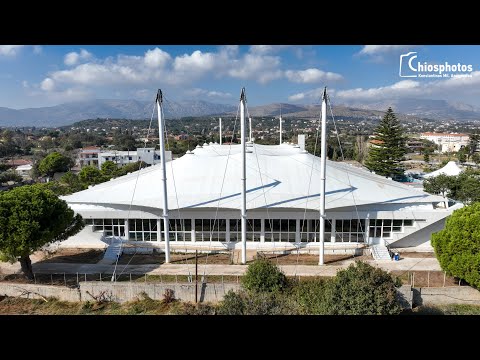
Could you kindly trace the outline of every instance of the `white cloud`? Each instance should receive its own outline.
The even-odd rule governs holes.
[[[251,45],[249,51],[254,54],[258,54],[262,55],[276,53],[281,51],[291,46],[289,45]]]
[[[282,77],[283,73],[279,68],[281,62],[279,57],[275,56],[265,56],[247,53],[243,58],[233,61],[229,70],[228,73],[231,77],[243,79],[256,79],[259,83],[264,84],[272,80]]]
[[[288,97],[289,101],[295,101],[293,102],[304,100],[316,101],[320,101],[321,97],[323,93],[324,89],[322,86],[321,88],[317,88],[304,92],[297,93],[290,96]],[[335,90],[329,88],[328,93],[331,94],[331,95],[335,93]]]
[[[462,96],[469,96],[475,94],[480,94],[480,71],[476,71],[471,73],[473,77],[451,78],[431,81],[415,80],[403,80],[391,85],[381,87],[364,89],[365,88],[359,88],[337,91],[336,97],[346,102],[357,101],[371,102],[381,100],[396,98],[409,98],[413,97],[424,98],[453,98],[456,92],[461,91]]]
[[[12,57],[16,56],[20,49],[21,49],[25,46],[23,45],[0,45],[0,56],[8,56]]]
[[[158,48],[156,48],[152,50],[148,50],[145,54],[144,61],[146,65],[153,68],[162,67],[166,65],[171,59],[171,56],[166,52]]]
[[[193,97],[199,97],[204,96],[212,98],[229,98],[233,95],[227,92],[213,91],[211,91],[200,88],[193,88],[193,89],[186,91],[186,94]]]
[[[46,92],[58,92],[77,87],[85,89],[116,87],[111,90],[118,90],[122,87],[147,88],[151,86],[165,85],[180,86],[192,85],[201,78],[208,75],[217,78],[229,77],[239,79],[252,79],[263,84],[284,76],[281,66],[281,60],[278,56],[255,54],[248,52],[240,55],[239,46],[233,46],[220,46],[216,52],[204,52],[197,50],[189,54],[185,54],[174,57],[159,48],[148,49],[144,54],[135,56],[122,54],[101,59],[95,58],[87,50],[82,49],[78,52],[72,52],[65,55],[64,62],[68,67],[64,69],[51,72],[45,76],[40,88]],[[231,94],[218,91],[208,91],[202,94],[207,97],[228,98]]]
[[[285,76],[292,82],[299,83],[315,83],[329,81],[338,81],[344,78],[339,74],[331,72],[327,72],[314,68],[310,68],[310,69],[294,71],[295,70],[289,70],[285,72]]]
[[[215,67],[216,63],[216,56],[212,53],[203,53],[199,50],[195,50],[191,55],[185,54],[181,56],[175,58],[173,64],[173,68],[177,75],[183,77],[187,76],[191,78],[192,76],[196,78],[200,77],[204,74],[210,71]]]
[[[369,55],[367,56],[382,55],[392,53],[399,53],[403,51],[405,51],[412,48],[417,46],[411,45],[365,45],[358,54],[361,55]]]
[[[45,91],[50,92],[54,90],[55,88],[55,82],[50,78],[45,78],[41,83],[40,88]]]
[[[29,84],[28,81],[24,80],[22,82],[22,86],[25,88],[29,88]]]
[[[88,60],[92,58],[93,56],[91,53],[84,49],[81,49],[79,53],[75,52],[71,52],[66,54],[64,58],[64,63],[69,66],[73,66],[77,64],[82,60]]]

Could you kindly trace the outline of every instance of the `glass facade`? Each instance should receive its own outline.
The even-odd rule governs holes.
[[[401,233],[404,231],[404,227],[409,227],[414,226],[414,221],[410,219],[401,220],[387,219],[370,219],[369,233],[369,237],[374,238],[383,238],[387,239],[392,238],[392,233]]]
[[[210,241],[227,242],[227,230],[229,226],[230,242],[241,241],[241,219],[169,219],[169,229],[170,241],[192,241],[192,229],[195,234],[195,241],[201,242]],[[288,242],[292,243],[296,241],[297,226],[297,219],[247,219],[247,241],[260,242],[262,233],[262,222],[264,222],[264,242]],[[333,231],[335,235],[335,242],[365,243],[366,227],[366,221],[362,219],[326,219],[325,224],[325,241],[330,243]],[[402,220],[386,219],[370,219],[368,233],[369,238],[381,238],[390,239],[394,233],[403,233],[405,227],[413,227],[416,221],[409,219]],[[128,219],[128,230],[129,240],[138,241],[158,241],[157,219]],[[86,224],[93,226],[93,231],[101,231],[107,236],[120,236],[125,237],[126,226],[125,219],[85,219]],[[301,242],[319,242],[319,220],[299,220],[300,226],[298,230]],[[163,239],[163,219],[160,219],[160,229]]]

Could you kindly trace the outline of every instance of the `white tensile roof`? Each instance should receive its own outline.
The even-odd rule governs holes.
[[[247,209],[267,207],[282,208],[319,209],[320,173],[320,158],[301,150],[298,146],[288,144],[276,145],[267,145],[247,144],[247,194]],[[202,148],[198,148],[180,158],[166,163],[168,198],[169,209],[184,208],[214,208],[241,209],[241,145],[217,145],[211,144]],[[342,163],[327,161],[326,180],[326,209],[358,205],[385,203],[422,204],[443,201],[441,197],[428,194],[361,169]],[[101,205],[110,207],[116,204],[162,208],[161,165],[158,164],[95,186],[62,198],[71,204]]]
[[[459,168],[454,161],[449,161],[445,166],[440,169],[424,175],[424,178],[430,178],[435,177],[441,174],[444,174],[450,176],[455,176],[459,175],[462,171],[463,170]]]

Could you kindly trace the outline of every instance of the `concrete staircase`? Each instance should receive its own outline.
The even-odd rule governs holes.
[[[107,248],[104,254],[104,255],[103,259],[99,261],[99,264],[114,264],[121,255],[122,253],[122,239],[118,238],[114,237],[116,238],[112,238],[110,245]]]
[[[392,260],[389,252],[387,247],[384,245],[373,245],[371,248],[372,257],[376,260]]]

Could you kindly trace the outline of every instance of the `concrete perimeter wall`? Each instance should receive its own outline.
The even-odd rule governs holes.
[[[53,297],[63,301],[95,301],[92,296],[97,297],[102,294],[105,299],[122,303],[139,298],[143,291],[151,298],[157,300],[162,300],[166,289],[173,289],[177,300],[195,302],[195,285],[187,283],[182,284],[178,283],[163,284],[141,283],[80,282],[80,288],[70,288],[61,286],[26,284],[0,283],[0,296],[4,295],[14,297],[21,297],[35,299]],[[480,292],[468,286],[415,288],[411,290],[410,286],[402,286],[399,290],[399,299],[404,307],[409,307],[413,301],[414,306],[424,305],[469,304],[480,305]],[[219,302],[229,290],[238,291],[241,285],[234,283],[209,283],[198,285],[198,302]]]
[[[97,297],[103,293],[103,298],[121,303],[138,299],[143,291],[151,298],[155,300],[162,300],[166,289],[172,289],[175,293],[175,298],[184,301],[195,302],[195,285],[186,283],[184,284],[175,283],[151,284],[121,283],[81,282],[79,289],[59,286],[26,284],[0,283],[0,295],[37,299],[51,297],[55,297],[63,301],[94,301],[93,297]],[[234,283],[209,283],[209,284],[198,284],[198,302],[217,302],[222,300],[224,295],[231,289],[237,291],[241,285]]]

